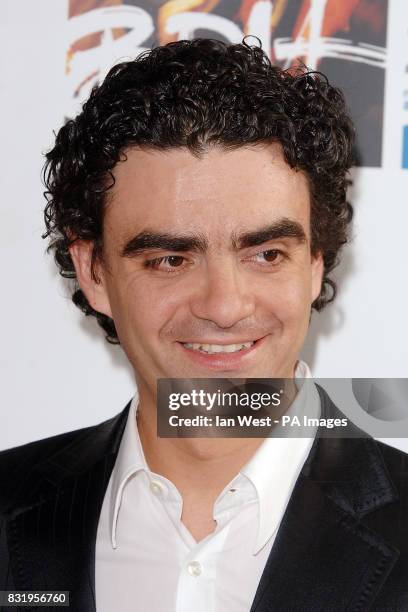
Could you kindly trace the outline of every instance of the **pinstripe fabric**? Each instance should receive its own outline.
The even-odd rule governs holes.
[[[7,546],[6,533],[6,522],[2,521],[0,525],[0,550],[2,553],[2,563],[0,563],[0,590],[14,590],[15,586],[14,585],[13,578],[10,569],[10,564]]]
[[[98,426],[59,436],[0,453],[0,505],[2,516],[0,539],[0,583],[2,590],[70,590],[70,612],[96,612],[95,595],[95,542],[99,516],[105,492],[118,450],[128,411],[129,404],[120,415]],[[1,612],[15,612],[16,608],[2,608]],[[24,606],[24,611],[37,609]]]

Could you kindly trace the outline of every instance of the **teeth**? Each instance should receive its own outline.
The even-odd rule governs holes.
[[[254,343],[254,341],[249,342],[237,344],[223,345],[211,344],[189,343],[183,343],[183,347],[184,346],[189,349],[196,350],[209,354],[222,353],[231,353],[235,352],[251,347]]]

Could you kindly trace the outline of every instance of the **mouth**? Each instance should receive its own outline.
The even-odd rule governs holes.
[[[265,336],[256,340],[245,340],[228,344],[212,342],[178,342],[185,356],[187,357],[197,365],[215,371],[222,371],[229,372],[241,370],[255,364],[258,357],[258,353],[266,337]]]
[[[207,354],[226,354],[235,353],[249,348],[255,344],[255,341],[250,341],[246,342],[230,344],[221,344],[187,343],[181,343],[187,349],[201,352]]]

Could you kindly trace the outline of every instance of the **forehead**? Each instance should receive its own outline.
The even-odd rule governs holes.
[[[226,151],[218,147],[211,148],[199,158],[184,148],[172,149],[165,151],[135,148],[127,151],[125,161],[118,163],[114,170],[116,183],[111,192],[105,216],[105,223],[113,233],[124,234],[142,230],[147,227],[163,231],[199,232],[215,238],[250,229],[283,217],[301,222],[308,236],[310,203],[308,182],[304,174],[289,167],[278,145],[247,147]]]

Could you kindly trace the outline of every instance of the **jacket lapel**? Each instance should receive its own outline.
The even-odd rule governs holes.
[[[341,438],[323,438],[318,435],[294,489],[256,593],[251,612],[280,612],[284,610],[299,610],[303,612],[336,611],[359,611],[368,610],[399,556],[398,551],[363,524],[361,519],[367,514],[398,499],[375,441],[367,437]],[[342,417],[323,390],[319,389],[322,406],[322,416]],[[356,428],[355,436],[362,435]]]
[[[77,612],[95,612],[95,546],[98,521],[107,485],[116,459],[128,412],[129,404],[120,415],[98,426],[86,429],[70,444],[49,458],[34,470],[31,479],[32,493],[25,488],[25,500],[32,498],[31,502],[15,510],[7,528],[11,564],[16,590],[61,590],[70,591],[70,610]]]

